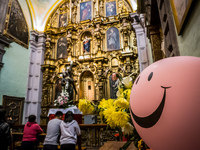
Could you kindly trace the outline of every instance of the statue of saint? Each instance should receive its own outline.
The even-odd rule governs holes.
[[[67,67],[65,72],[63,69],[63,77],[61,82],[62,88],[62,95],[66,96],[70,99],[68,100],[73,100],[73,92],[74,90],[77,95],[77,93],[74,83],[72,76],[71,78],[71,73],[72,69],[73,61],[71,61],[70,66],[71,67]]]
[[[70,43],[71,43],[71,36],[72,36],[70,31],[68,31],[68,33],[66,37],[67,38],[67,42]]]
[[[109,80],[110,84],[110,98],[112,99],[116,99],[117,98],[116,94],[118,90],[117,85],[118,87],[119,82],[119,78],[118,78],[116,73],[114,73],[110,76]]]
[[[83,41],[83,50],[85,53],[89,53],[90,51],[90,40],[86,35],[85,38]]]

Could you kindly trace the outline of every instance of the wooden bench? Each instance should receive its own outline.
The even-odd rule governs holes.
[[[20,149],[21,145],[21,142],[19,141],[15,143],[15,148]],[[43,145],[41,145],[37,146],[37,148],[38,150],[42,150],[43,149]],[[86,147],[81,147],[81,150],[86,150]],[[76,145],[75,150],[78,150],[78,146],[77,147]],[[61,148],[59,144],[58,147],[59,150]]]

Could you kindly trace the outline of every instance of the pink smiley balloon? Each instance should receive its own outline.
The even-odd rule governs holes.
[[[199,142],[200,138],[200,58],[196,57],[186,56],[180,56],[178,57],[173,57],[164,59],[154,63],[149,66],[139,75],[134,84],[131,92],[130,103],[130,110],[132,119],[135,127],[141,137],[152,150],[199,150],[200,148]]]

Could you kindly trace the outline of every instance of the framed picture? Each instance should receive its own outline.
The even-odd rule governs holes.
[[[92,12],[91,14],[92,10],[92,5],[91,1],[87,1],[87,2],[80,3],[80,21],[91,19],[92,19]]]
[[[66,27],[67,25],[67,13],[62,13],[64,14],[60,14],[59,17],[59,27]]]
[[[11,8],[10,6],[8,9],[7,16],[7,20],[8,20],[5,24],[4,32],[3,34],[10,38],[17,43],[18,43],[23,46],[27,48],[28,48],[29,38],[29,33],[28,26],[21,8],[17,0],[12,0]]]
[[[119,35],[119,31],[116,27],[112,27],[108,29],[106,34],[107,36],[107,50],[109,51],[113,50],[117,50],[120,49],[120,44]]]
[[[62,58],[67,58],[67,39],[64,37],[60,37],[62,38],[59,38],[57,45],[57,59]]]
[[[117,14],[116,9],[116,1],[112,1],[110,2],[106,2],[106,17],[113,16]]]
[[[174,17],[177,30],[178,34],[179,35],[180,35],[185,21],[187,15],[191,6],[193,0],[170,0],[171,5]]]

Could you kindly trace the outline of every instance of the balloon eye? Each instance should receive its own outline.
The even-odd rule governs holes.
[[[151,72],[148,77],[148,81],[150,81],[152,79],[153,73],[154,72]]]
[[[136,85],[137,84],[140,78],[140,76],[139,76],[136,81]]]

